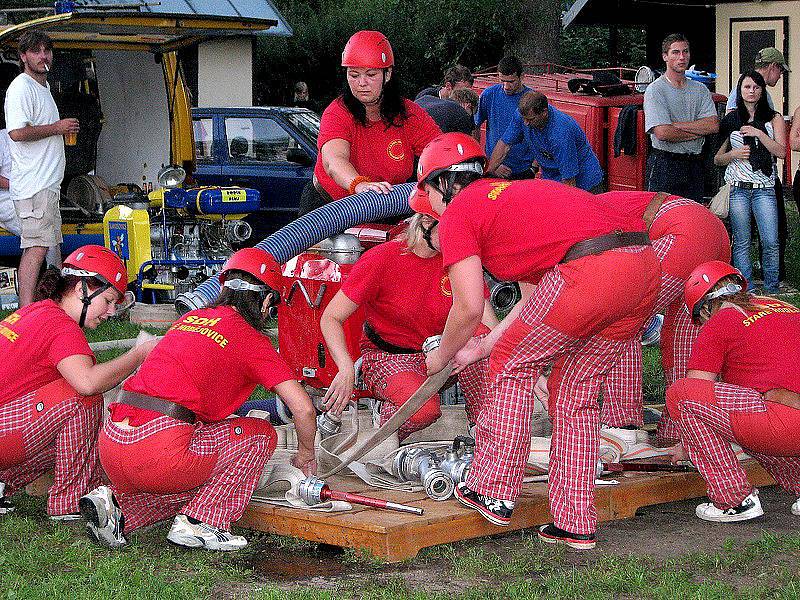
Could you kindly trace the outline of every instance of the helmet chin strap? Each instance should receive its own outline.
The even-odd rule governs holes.
[[[422,229],[423,234],[423,238],[430,249],[437,253],[440,251],[432,244],[432,233],[434,228],[438,225],[438,221],[434,221],[432,225],[427,228],[423,225],[420,225]]]
[[[79,327],[83,328],[85,326],[85,322],[89,307],[94,299],[112,286],[109,284],[105,284],[90,294],[89,293],[88,285],[85,277],[81,277],[82,295],[81,299],[82,303],[82,309],[79,321]]]
[[[454,182],[458,172],[451,171],[441,174],[433,180],[429,180],[428,183],[437,191],[442,195],[442,201],[446,207],[452,201],[454,194]],[[444,175],[447,177],[446,183],[443,190],[438,183]]]

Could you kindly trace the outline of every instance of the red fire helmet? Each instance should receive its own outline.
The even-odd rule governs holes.
[[[439,135],[428,143],[423,150],[419,158],[417,176],[419,182],[418,187],[431,177],[445,170],[456,170],[451,168],[458,164],[478,160],[485,166],[486,156],[480,145],[472,136],[459,132],[452,132]]]
[[[684,288],[685,303],[694,322],[698,321],[703,298],[711,291],[722,278],[729,276],[735,276],[741,279],[743,289],[747,289],[747,282],[739,270],[729,264],[722,261],[709,261],[698,266],[693,271],[685,283]]]
[[[237,250],[224,264],[219,276],[220,283],[224,284],[227,279],[230,270],[239,270],[248,273],[275,291],[280,292],[282,285],[282,275],[280,266],[270,254],[259,248],[254,247]]]
[[[94,277],[116,289],[120,296],[117,303],[123,302],[127,287],[127,270],[121,258],[110,249],[97,245],[86,245],[76,249],[63,260],[62,275],[72,275],[80,277]]]
[[[433,217],[434,219],[439,220],[442,216],[435,212],[431,204],[428,193],[420,187],[412,189],[408,201],[412,211]]]
[[[424,189],[425,182],[444,171],[466,171],[481,172],[486,162],[486,156],[478,142],[471,136],[458,132],[452,132],[439,135],[427,144],[420,155],[417,172],[418,182],[417,187],[409,197],[410,208],[416,212],[428,215],[438,220],[441,216],[433,210],[428,193]],[[480,163],[480,169],[475,166],[476,161]]]
[[[361,30],[352,35],[343,49],[341,67],[368,68],[382,69],[394,66],[394,57],[392,48],[388,40],[380,31]]]

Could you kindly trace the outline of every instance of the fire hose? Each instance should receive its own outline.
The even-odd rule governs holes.
[[[312,506],[330,500],[337,500],[370,507],[420,515],[424,515],[424,509],[394,502],[331,489],[324,480],[311,475],[301,482],[299,488],[299,496],[307,505]]]
[[[255,245],[272,255],[278,263],[284,263],[322,240],[360,224],[409,214],[408,197],[416,183],[394,185],[392,191],[387,194],[365,192],[347,197],[327,204],[304,215],[283,227]],[[174,302],[179,314],[208,306],[218,295],[221,288],[218,277],[213,275],[190,292],[179,295]]]

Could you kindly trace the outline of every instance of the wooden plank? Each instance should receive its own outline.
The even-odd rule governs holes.
[[[510,526],[503,529],[490,524],[474,511],[463,506],[453,499],[443,502],[430,501],[422,492],[412,494],[366,487],[360,480],[349,478],[332,478],[331,487],[423,507],[425,511],[423,516],[359,507],[345,513],[322,513],[283,508],[252,503],[238,524],[253,529],[351,548],[367,550],[377,557],[388,562],[395,562],[414,557],[424,547],[534,527],[551,521],[546,483],[525,484],[516,505]],[[614,486],[597,486],[596,503],[598,519],[604,521],[631,518],[641,507],[705,496],[706,484],[698,473],[629,473],[619,479],[621,484]],[[750,481],[757,486],[775,483],[771,477],[753,460],[743,463]]]

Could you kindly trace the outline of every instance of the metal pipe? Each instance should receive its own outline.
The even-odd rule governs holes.
[[[424,514],[424,509],[407,505],[347,492],[332,490],[325,481],[313,476],[309,476],[300,483],[298,493],[303,502],[311,506],[330,500],[337,500],[370,507],[420,515]]]
[[[634,472],[687,472],[696,473],[697,469],[689,465],[682,465],[660,462],[609,462],[607,463],[602,463],[603,470],[607,472],[623,472],[627,471]]]

